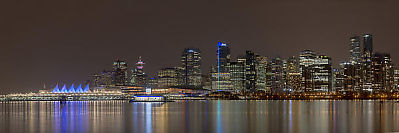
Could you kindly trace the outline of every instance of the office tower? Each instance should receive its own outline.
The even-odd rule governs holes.
[[[230,62],[230,49],[228,45],[228,44],[223,43],[219,42],[218,41],[217,48],[217,65],[218,73],[227,73],[229,72],[228,67],[228,66]]]
[[[358,64],[362,62],[360,50],[360,38],[359,36],[355,36],[350,38],[350,63],[354,64]]]
[[[183,78],[184,86],[191,87],[200,87],[201,85],[201,54],[200,50],[196,48],[185,48],[183,52],[181,58],[182,67],[183,71]]]
[[[116,86],[121,85],[127,85],[128,81],[128,78],[127,65],[125,61],[116,60],[118,61],[114,61],[113,66],[113,84],[118,85]]]
[[[271,70],[271,92],[274,93],[280,93],[284,92],[285,87],[284,70],[284,61],[280,58],[277,57],[277,58],[272,59]]]
[[[305,91],[310,91],[313,89],[312,78],[312,71],[313,71],[311,66],[314,64],[316,56],[316,53],[313,51],[309,50],[305,50],[300,52],[299,60],[300,68],[300,72],[302,76],[301,91],[307,92]]]
[[[256,66],[257,62],[255,53],[251,51],[246,51],[245,58],[246,56],[245,72],[245,76],[246,80],[245,82],[246,90],[249,91],[255,91],[256,77]]]
[[[393,87],[393,91],[397,92],[399,89],[399,69],[395,68],[397,69],[394,69],[394,78]]]
[[[230,80],[231,80],[232,88],[238,92],[243,92],[245,88],[245,80],[246,82],[245,75],[245,65],[246,59],[244,58],[238,58],[237,61],[231,62],[230,63],[230,69],[229,67],[231,77]]]
[[[96,88],[106,88],[111,85],[113,84],[113,73],[112,71],[108,71],[104,70],[98,74],[94,74],[93,77],[92,83],[91,84]]]
[[[393,64],[392,66],[390,55],[386,53],[375,53],[375,54],[372,59],[372,77],[371,77],[373,92],[386,92],[391,91],[393,85],[394,79],[394,73]]]
[[[255,68],[256,74],[255,87],[255,91],[261,91],[266,92],[270,90],[266,90],[266,68],[268,64],[268,59],[266,57],[262,56],[256,56],[256,64]]]
[[[363,78],[363,65],[361,64],[353,64],[349,62],[344,62],[340,63],[340,66],[343,67],[344,79],[344,88],[343,92],[348,92],[361,91],[363,83],[362,84]]]
[[[301,83],[301,77],[302,77],[300,72],[299,59],[294,56],[287,59],[287,66],[284,71],[286,72],[286,89],[288,89],[288,91],[300,91]]]
[[[158,87],[165,88],[170,87],[174,87],[182,85],[180,84],[179,83],[179,77],[180,71],[178,67],[173,67],[171,68],[162,68],[158,73]]]
[[[146,84],[147,77],[144,71],[144,64],[145,64],[142,60],[141,56],[140,55],[139,60],[136,64],[136,68],[132,71],[131,84],[131,85],[136,86],[145,86]]]
[[[156,77],[147,77],[145,87],[152,88],[157,88],[158,86],[158,78]]]
[[[333,71],[333,91],[338,92],[342,92],[346,89],[344,89],[345,85],[344,83],[345,83],[344,67],[340,65],[340,67],[338,68],[334,68]]]
[[[314,64],[312,68],[313,72],[312,73],[312,79],[313,85],[314,85],[312,90],[318,92],[332,92],[333,75],[332,71],[332,67],[331,58],[327,56],[323,55],[319,55],[315,60]]]
[[[373,74],[372,70],[372,66],[373,48],[372,35],[368,34],[364,34],[366,35],[363,35],[363,72],[363,82],[364,80],[362,87],[363,85],[363,90],[370,91],[372,91],[373,86],[372,85]]]
[[[228,45],[224,43],[218,42],[217,47],[217,58],[216,63],[217,63],[216,67],[213,67],[212,70],[212,88],[213,90],[222,91],[232,91],[232,86],[230,80],[229,66],[230,60],[230,49]]]

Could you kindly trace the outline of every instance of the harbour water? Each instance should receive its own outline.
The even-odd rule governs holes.
[[[155,132],[159,133],[168,132],[172,133],[183,132],[232,133],[257,132],[261,133],[268,132],[274,133],[279,132],[292,132],[307,133],[312,132],[316,133],[323,132],[359,132],[363,133],[372,132],[399,132],[399,103],[395,101],[384,101],[384,102],[368,100],[358,101],[343,100],[287,101],[272,100],[266,101],[233,101],[225,100],[191,101],[183,101],[164,103],[144,103],[138,102],[130,103],[127,101],[115,100],[113,101],[69,101],[65,102],[45,101],[22,101],[0,102],[0,133],[13,132],[35,133],[38,132],[75,132],[116,133],[123,132],[146,133]]]

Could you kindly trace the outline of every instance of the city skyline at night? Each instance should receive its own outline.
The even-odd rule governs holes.
[[[396,13],[399,10],[395,7],[399,2],[390,0],[382,2],[370,0],[360,1],[356,0],[348,1],[323,1],[305,0],[300,2],[291,0],[283,1],[261,1],[233,2],[223,0],[211,3],[204,1],[191,2],[174,1],[160,1],[156,2],[144,1],[131,2],[125,1],[105,1],[101,4],[94,1],[55,2],[44,0],[42,4],[33,2],[25,2],[19,3],[7,2],[1,5],[3,20],[0,25],[1,29],[0,44],[4,47],[0,48],[1,60],[0,80],[5,82],[0,83],[0,93],[36,91],[44,85],[51,86],[58,82],[70,83],[75,82],[82,82],[91,78],[87,76],[105,69],[111,70],[109,63],[119,59],[127,61],[130,68],[141,55],[146,63],[146,73],[153,76],[162,67],[173,67],[181,63],[179,59],[184,48],[193,47],[201,50],[203,72],[210,70],[210,65],[215,63],[216,58],[214,48],[216,42],[224,42],[231,45],[232,57],[236,57],[248,50],[267,57],[278,57],[287,58],[296,54],[304,49],[310,49],[332,57],[333,67],[339,66],[340,61],[347,59],[348,39],[356,35],[362,37],[365,32],[373,35],[374,51],[390,53],[393,62],[398,62],[399,56],[396,51],[399,47],[396,43],[398,17]],[[91,6],[85,6],[89,2]]]

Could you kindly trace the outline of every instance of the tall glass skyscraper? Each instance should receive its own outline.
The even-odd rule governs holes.
[[[255,53],[251,51],[246,51],[246,61],[245,74],[246,80],[245,85],[247,90],[250,91],[255,91],[256,80],[257,78],[256,70],[256,66],[257,62]]]
[[[188,86],[197,87],[201,86],[201,53],[199,49],[195,48],[186,48],[182,53],[181,60],[183,72],[182,70],[183,80],[183,82],[185,86]]]
[[[126,85],[128,80],[127,65],[125,61],[117,60],[115,61],[114,61],[113,65],[113,69],[112,73],[113,72],[112,77],[113,81],[112,79],[114,85]]]
[[[357,64],[361,63],[360,42],[360,38],[359,36],[355,36],[350,38],[350,63],[353,64]]]
[[[131,80],[131,85],[136,86],[145,86],[146,84],[146,75],[144,71],[144,64],[145,64],[142,60],[141,56],[140,55],[139,60],[136,64],[136,68],[133,70]]]
[[[220,91],[222,90],[227,91],[225,90],[231,91],[232,87],[230,80],[229,64],[230,62],[230,49],[228,46],[228,44],[224,43],[218,42],[217,47],[217,64],[216,68],[213,68],[212,71],[212,89]]]
[[[370,34],[364,34],[363,37],[363,47],[364,45],[363,52],[363,62],[364,64],[363,69],[363,75],[364,79],[363,80],[363,89],[369,91],[371,91],[373,87],[372,86],[373,73],[372,66],[373,51],[372,40],[372,35]]]
[[[228,67],[230,60],[230,48],[227,46],[229,45],[224,43],[218,42],[217,47],[217,62],[218,72],[221,73],[225,73],[230,71],[228,71]]]

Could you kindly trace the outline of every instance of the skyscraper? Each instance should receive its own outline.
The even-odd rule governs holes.
[[[390,54],[384,53],[375,53],[372,60],[372,85],[373,91],[386,92],[391,91],[392,87],[393,89],[394,75],[394,71],[393,66],[391,62],[391,59]]]
[[[350,63],[354,64],[358,64],[361,63],[362,58],[361,60],[360,42],[360,38],[359,36],[355,36],[350,38]]]
[[[181,61],[182,65],[183,73],[183,78],[184,86],[196,87],[200,87],[201,85],[201,53],[199,49],[195,48],[186,48],[182,53]]]
[[[277,57],[273,59],[272,58],[271,67],[271,92],[274,93],[280,93],[284,91],[285,87],[284,68],[283,69],[284,62],[281,58]]]
[[[125,61],[116,60],[115,62],[114,60],[113,67],[113,84],[116,85],[127,85],[128,77],[127,69],[127,65]]]
[[[364,34],[363,37],[364,41],[363,39],[364,44],[362,45],[364,45],[364,49],[363,51],[365,56],[367,57],[371,57],[373,52],[373,46],[372,35],[370,34]]]
[[[218,41],[217,48],[217,65],[218,73],[226,73],[230,72],[228,70],[228,66],[230,62],[230,49],[228,45],[228,44],[223,43],[219,42]]]
[[[363,90],[371,91],[373,87],[372,86],[373,72],[372,71],[372,58],[373,56],[372,35],[368,34],[364,34],[363,37],[363,47],[364,45],[363,52],[363,79]]]
[[[230,69],[230,74],[231,78],[230,78],[232,86],[233,89],[239,91],[243,91],[245,88],[245,58],[238,58],[237,61],[232,62],[231,61],[229,71]]]
[[[312,84],[314,85],[312,90],[318,92],[332,92],[333,79],[332,67],[331,58],[327,56],[323,55],[319,55],[315,60],[315,62],[313,66],[312,67],[313,72],[312,73]]]
[[[249,91],[255,91],[256,78],[256,65],[257,61],[256,60],[256,56],[254,52],[250,51],[246,51],[246,59],[245,72],[245,76],[246,80],[245,82],[246,90]]]
[[[232,90],[231,86],[232,87],[230,80],[229,66],[230,60],[230,49],[227,44],[219,42],[218,41],[217,48],[217,58],[216,62],[217,64],[215,68],[212,68],[212,88],[213,90],[224,91],[230,91]]]
[[[294,56],[287,59],[287,66],[285,70],[286,74],[286,81],[287,89],[291,91],[299,91],[299,90],[301,86],[301,75],[299,67],[299,59]]]
[[[312,78],[312,71],[313,71],[311,66],[315,63],[316,55],[317,54],[313,51],[309,50],[305,50],[300,52],[299,60],[300,68],[300,72],[302,76],[302,83],[301,85],[302,91],[310,91],[313,89]]]
[[[145,64],[142,60],[141,56],[140,55],[139,60],[136,64],[136,68],[132,71],[131,84],[131,85],[136,86],[145,86],[146,84],[146,75],[144,71],[144,64]]]
[[[180,85],[178,81],[179,81],[179,74],[180,72],[178,67],[174,67],[170,68],[162,68],[158,73],[158,87],[169,87],[178,86]]]

